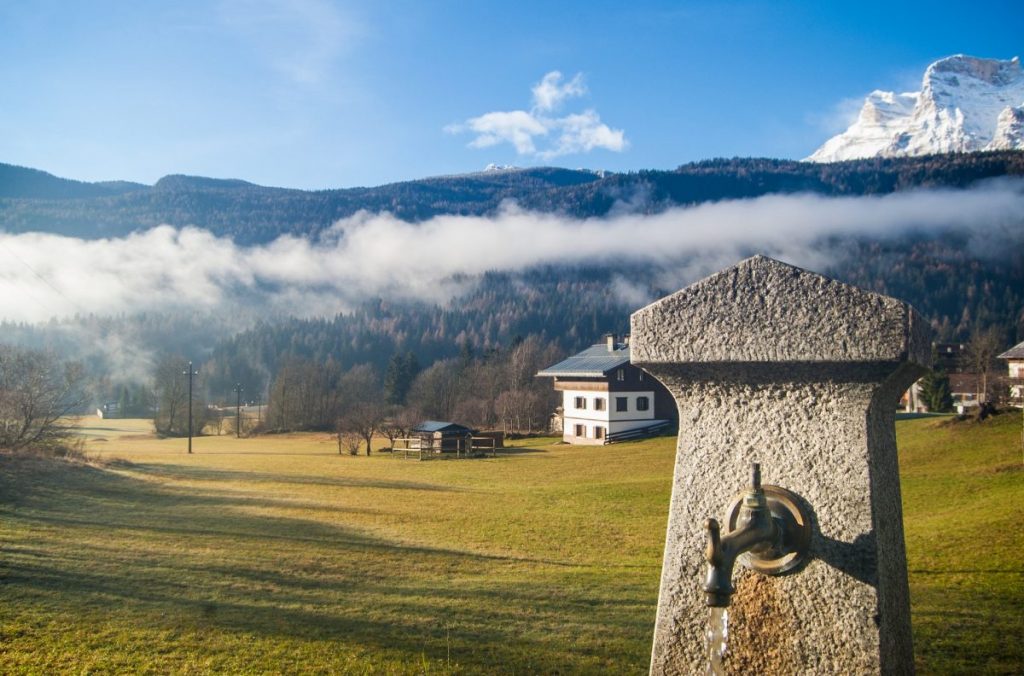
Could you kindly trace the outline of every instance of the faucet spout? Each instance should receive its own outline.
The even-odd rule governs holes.
[[[706,520],[707,544],[705,558],[708,564],[707,578],[704,587],[707,605],[711,607],[728,607],[734,590],[732,583],[733,568],[738,557],[746,552],[768,552],[780,548],[783,531],[773,515],[761,484],[759,464],[753,463],[751,485],[742,498],[735,529],[722,536],[718,520],[711,518]]]

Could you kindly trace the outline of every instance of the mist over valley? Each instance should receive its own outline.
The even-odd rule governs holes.
[[[500,170],[362,190],[362,203],[347,191],[330,194],[263,188],[241,181],[165,179],[153,187],[71,183],[45,174],[6,167],[24,180],[8,184],[0,205],[3,313],[7,338],[26,345],[49,346],[84,360],[99,374],[116,382],[144,380],[159,353],[185,354],[223,375],[214,390],[239,377],[226,363],[231,346],[254,341],[253,334],[274,334],[273,344],[249,353],[247,369],[269,377],[288,354],[384,367],[392,355],[412,350],[426,364],[466,349],[492,350],[533,334],[555,341],[565,350],[579,349],[609,331],[625,332],[632,310],[757,252],[912,302],[930,321],[942,340],[964,340],[977,325],[993,326],[1011,340],[1022,330],[1021,296],[1024,285],[1024,160],[1020,151],[863,161],[818,165],[766,160],[725,160],[682,166],[676,171],[607,176],[566,170]],[[345,200],[351,214],[328,223],[310,220],[305,205]],[[18,233],[19,224],[63,213],[51,228]],[[167,219],[154,227],[126,228],[127,213],[144,223]],[[334,339],[309,338],[326,326]],[[112,228],[97,217],[105,207],[111,215]],[[169,209],[174,203],[191,205],[181,214]],[[386,199],[394,210],[374,210]],[[271,222],[276,229],[262,230],[255,224]]]

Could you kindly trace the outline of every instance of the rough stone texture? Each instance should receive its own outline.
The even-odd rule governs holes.
[[[930,359],[929,327],[907,305],[895,299],[859,289],[762,256],[755,256],[635,312],[632,316],[631,349],[632,361],[637,364],[679,364],[697,362],[788,362],[913,361],[926,364]]]
[[[854,673],[913,673],[913,660],[894,424],[897,397],[922,371],[930,356],[929,330],[908,305],[763,257],[753,257],[638,311],[632,317],[631,360],[661,380],[677,400],[680,430],[651,666],[652,674],[694,674],[707,670],[704,636],[709,616],[702,591],[706,570],[704,520],[712,516],[723,520],[728,503],[747,484],[751,462],[762,462],[763,482],[789,488],[807,501],[813,514],[812,558],[806,566],[784,576],[766,577],[736,565],[726,669],[735,674]]]

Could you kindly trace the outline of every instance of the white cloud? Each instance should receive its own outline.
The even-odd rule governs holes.
[[[487,148],[507,142],[511,144],[519,155],[532,156],[545,160],[566,155],[586,153],[598,148],[620,153],[628,147],[624,131],[612,128],[602,122],[597,112],[591,109],[558,117],[549,116],[567,100],[585,95],[587,90],[580,72],[563,84],[561,72],[553,71],[548,73],[532,88],[533,106],[532,110],[495,111],[471,118],[460,124],[447,125],[445,131],[453,134],[471,132],[477,135],[468,145],[474,148]],[[539,148],[539,141],[551,139],[550,145]]]
[[[602,123],[597,113],[591,109],[581,114],[568,115],[556,121],[556,126],[561,132],[556,147],[537,153],[540,157],[547,159],[558,156],[588,152],[596,148],[603,148],[617,152],[624,150],[628,145],[622,130],[614,130]]]
[[[477,134],[470,146],[476,148],[486,148],[505,142],[511,143],[519,154],[536,154],[536,149],[533,139],[537,136],[545,136],[549,130],[542,122],[526,111],[511,111],[509,112],[492,112],[466,121],[464,125],[454,125],[448,130],[456,133],[465,129]]]
[[[915,230],[958,230],[968,233],[979,248],[989,238],[1005,248],[1024,223],[1024,181],[1009,180],[967,190],[922,190],[882,196],[831,198],[818,195],[774,195],[673,209],[657,214],[620,213],[603,218],[573,219],[558,214],[527,212],[509,203],[495,217],[439,216],[414,225],[386,213],[360,213],[338,222],[317,241],[286,235],[266,245],[245,247],[200,229],[163,226],[117,239],[84,240],[43,233],[0,234],[0,318],[32,322],[79,313],[106,314],[180,310],[231,313],[241,304],[250,311],[313,316],[345,311],[368,297],[416,298],[442,303],[472,284],[475,277],[487,271],[515,272],[537,265],[624,263],[642,264],[659,286],[671,289],[727,266],[756,251],[818,270],[843,251],[827,239],[860,236],[882,239]],[[634,302],[643,297],[643,286],[618,280],[613,291]]]
[[[567,99],[582,96],[588,92],[583,81],[582,73],[578,73],[568,82],[561,84],[562,74],[558,71],[551,71],[544,76],[541,81],[532,88],[534,111],[547,112],[555,110]]]

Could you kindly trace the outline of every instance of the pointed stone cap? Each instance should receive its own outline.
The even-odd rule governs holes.
[[[913,362],[923,366],[930,365],[931,331],[925,321],[906,303],[868,291],[759,255],[748,259],[636,311],[631,318],[631,362],[639,364],[750,362]]]

